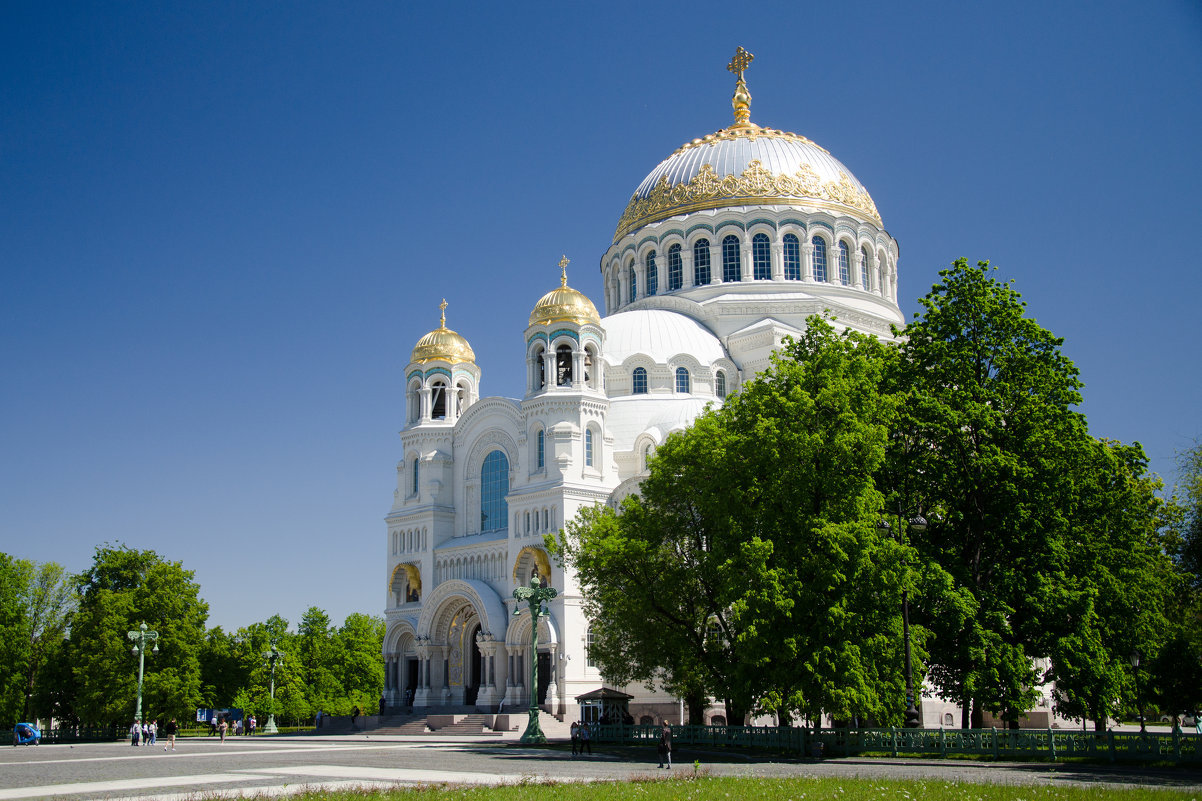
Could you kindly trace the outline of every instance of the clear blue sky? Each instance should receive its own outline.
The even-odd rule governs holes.
[[[403,370],[415,340],[437,324],[439,299],[448,298],[448,322],[474,345],[486,394],[521,395],[524,322],[535,300],[558,283],[559,254],[570,256],[569,282],[601,303],[598,261],[636,184],[679,144],[730,124],[730,55],[741,44],[758,57],[748,73],[754,122],[803,133],[829,149],[870,189],[888,229],[900,242],[901,305],[909,317],[942,268],[958,256],[994,261],[1081,370],[1092,432],[1145,445],[1156,470],[1172,481],[1174,453],[1202,436],[1198,272],[1202,169],[1202,11],[1198,2],[820,3],[767,3],[4,3],[0,26],[0,551],[82,570],[102,541],[153,549],[195,571],[215,623],[231,629],[279,613],[295,623],[310,604],[340,620],[353,611],[381,613],[385,600],[385,517],[391,502],[403,415]]]

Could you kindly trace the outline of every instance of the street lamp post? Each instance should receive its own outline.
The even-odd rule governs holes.
[[[514,590],[513,596],[516,600],[527,602],[531,617],[531,638],[532,644],[530,665],[530,701],[527,726],[519,741],[525,744],[542,744],[547,742],[539,721],[539,712],[537,694],[537,676],[538,618],[547,614],[541,610],[542,603],[557,597],[557,590],[551,587],[541,587],[538,576],[531,577],[530,587],[520,587]],[[514,612],[515,617],[522,611],[519,606]]]
[[[142,699],[144,672],[144,661],[147,644],[153,644],[152,653],[158,654],[159,650],[157,643],[158,635],[157,631],[149,629],[143,621],[137,630],[126,632],[129,639],[135,643],[130,653],[139,656],[139,667],[136,702],[135,723],[142,724]]]
[[[1137,707],[1140,718],[1140,730],[1141,734],[1146,734],[1145,719],[1144,711],[1142,703],[1142,694],[1140,688],[1139,672],[1140,660],[1140,652],[1137,650],[1130,655],[1130,663],[1133,669],[1136,687],[1136,697]]]
[[[907,728],[922,728],[921,715],[916,706],[913,682],[911,640],[909,621],[908,588],[903,582],[902,601],[903,635],[904,643],[904,662],[906,681],[906,698],[907,706],[903,725]],[[897,513],[899,542],[904,546],[907,531],[918,533],[924,532],[928,525],[926,519],[918,513],[907,521],[900,504]],[[882,520],[880,527],[888,532],[890,526],[888,520]]]
[[[264,728],[264,734],[278,734],[278,729],[274,717],[274,677],[277,663],[282,660],[284,656],[283,652],[278,649],[275,642],[273,640],[269,650],[264,652],[263,656],[270,666],[270,691],[271,707],[268,720]]]

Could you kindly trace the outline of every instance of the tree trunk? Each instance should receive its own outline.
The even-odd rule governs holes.
[[[706,696],[699,694],[690,694],[684,698],[686,705],[689,725],[704,725],[706,721],[704,715],[708,700]]]

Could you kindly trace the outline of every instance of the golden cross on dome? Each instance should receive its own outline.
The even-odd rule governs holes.
[[[566,267],[570,262],[566,255],[562,255],[558,265],[561,269],[561,287],[566,287]]]
[[[737,76],[741,82],[743,79],[743,73],[756,57],[739,45],[735,54],[727,68],[731,72]]]
[[[441,302],[439,307],[441,311],[440,327],[445,328],[445,311],[448,305],[444,297]]]
[[[743,73],[754,59],[754,55],[739,46],[727,69],[738,77],[735,93],[732,100],[736,128],[752,128],[759,127],[750,122],[750,103],[752,98],[745,82]]]

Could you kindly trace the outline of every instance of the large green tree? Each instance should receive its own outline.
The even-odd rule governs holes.
[[[139,659],[131,654],[127,633],[143,622],[159,633],[158,653],[147,653],[143,708],[146,717],[167,716],[188,717],[203,699],[198,654],[204,640],[208,608],[192,571],[184,569],[181,563],[167,561],[153,551],[131,549],[122,545],[101,545],[96,551],[92,565],[76,578],[79,606],[71,627],[69,650],[78,689],[76,712],[82,721],[95,724],[127,722],[134,710]]]
[[[952,577],[962,614],[926,618],[934,633],[931,679],[941,694],[962,704],[965,724],[979,725],[986,710],[1014,724],[1032,702],[1039,676],[1033,658],[1047,654],[1050,566],[1060,564],[1067,531],[1063,477],[1074,448],[1086,436],[1083,417],[1073,409],[1081,400],[1078,371],[1060,350],[1062,341],[1030,319],[1016,290],[993,277],[986,261],[974,267],[959,259],[920,302],[924,309],[905,330],[900,377],[907,395],[900,427],[904,438],[920,444],[907,450],[915,500],[924,505],[931,520],[925,534],[915,540],[926,558],[943,566]]]
[[[23,595],[29,581],[28,564],[15,559],[5,553],[0,553],[0,727],[10,729],[24,711],[26,695],[25,677],[30,663],[29,642],[26,632],[28,627],[27,615],[23,603]]]
[[[28,660],[25,685],[26,705],[23,716],[27,719],[50,712],[56,688],[47,685],[43,671],[46,666],[63,649],[63,640],[70,626],[76,606],[73,578],[60,564],[53,562],[30,564],[22,602],[26,617],[25,635],[28,641]]]
[[[554,544],[562,558],[576,569],[594,637],[591,657],[610,681],[658,680],[687,699],[695,716],[708,694],[725,700],[733,722],[755,705],[782,715],[870,717],[882,722],[899,722],[904,703],[901,647],[901,589],[919,574],[911,551],[879,527],[884,499],[873,478],[883,464],[895,403],[881,389],[894,356],[876,339],[851,332],[837,333],[828,321],[812,317],[804,336],[788,343],[767,371],[659,448],[638,494],[624,500],[620,513],[605,508],[586,509]],[[916,629],[916,653],[921,659],[924,631]]]

